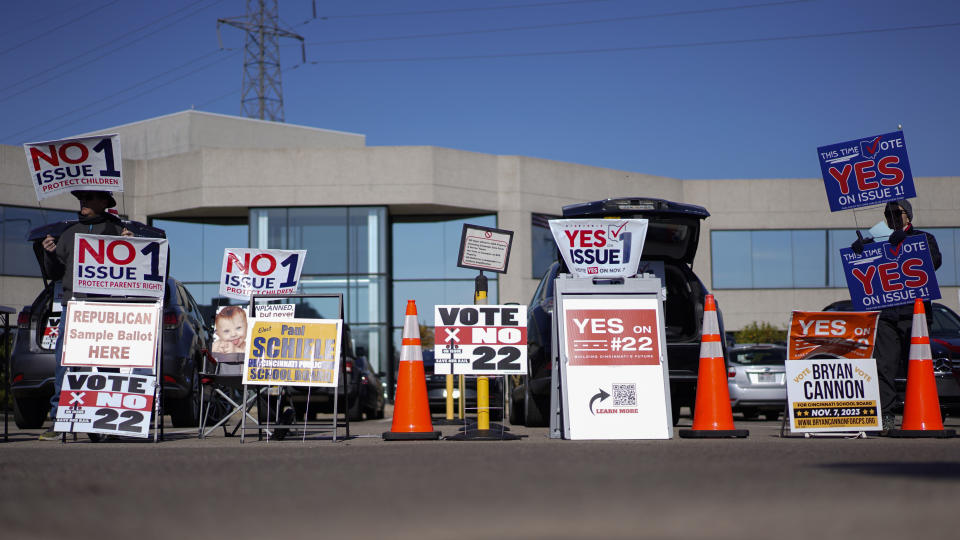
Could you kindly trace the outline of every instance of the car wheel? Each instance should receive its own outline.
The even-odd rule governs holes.
[[[528,386],[525,392],[524,407],[524,413],[526,425],[530,427],[544,427],[548,426],[547,415],[544,410],[549,408],[549,403],[542,403],[530,393]],[[545,400],[549,402],[549,397]]]
[[[764,419],[768,421],[775,421],[779,419],[781,411],[767,411],[763,413]]]
[[[354,404],[349,406],[347,412],[348,419],[351,421],[363,421],[363,413],[362,408],[361,401],[359,396],[357,396]]]
[[[509,422],[513,425],[523,425],[525,420],[524,415],[524,405],[520,400],[516,400],[511,397],[509,401]]]
[[[681,405],[679,401],[675,401],[671,400],[672,424],[673,426],[677,426],[679,422],[680,413]]]
[[[740,411],[743,416],[745,420],[752,420],[757,418],[758,414],[757,409],[751,408],[742,408]]]
[[[171,419],[172,425],[177,428],[190,427],[195,427],[199,424],[200,410],[200,399],[199,376],[197,369],[195,367],[192,376],[191,390],[188,395],[181,399],[171,400],[168,409]]]
[[[14,417],[16,426],[21,429],[37,429],[42,427],[50,411],[50,405],[49,400],[45,399],[31,398],[14,398]]]

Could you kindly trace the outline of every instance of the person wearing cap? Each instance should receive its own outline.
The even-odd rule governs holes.
[[[881,408],[883,416],[883,433],[893,428],[894,420],[893,410],[896,404],[895,376],[900,365],[905,364],[908,357],[913,318],[913,303],[884,308],[880,312],[876,336],[875,351],[877,366]],[[914,216],[911,203],[907,200],[889,201],[884,208],[884,218],[887,225],[892,231],[887,241],[897,249],[907,237],[925,235],[935,271],[941,266],[942,258],[935,237],[931,234],[913,227],[912,220]],[[873,237],[859,238],[850,247],[857,254],[862,253],[865,245],[874,242]],[[929,301],[924,301],[928,327],[932,323],[932,311]]]
[[[72,298],[73,282],[74,238],[76,234],[87,234],[121,236],[134,236],[132,232],[124,227],[121,220],[106,210],[116,206],[116,201],[109,191],[80,190],[71,192],[80,202],[80,210],[78,214],[78,222],[66,228],[57,240],[48,234],[42,242],[44,253],[43,264],[47,274],[53,281],[62,280],[63,302]],[[62,356],[62,346],[65,317],[61,317],[61,321],[55,347],[56,367],[54,381],[54,393],[51,399],[51,419],[55,420],[63,376],[67,369],[60,365]],[[40,436],[40,440],[54,440],[59,436],[52,428]]]

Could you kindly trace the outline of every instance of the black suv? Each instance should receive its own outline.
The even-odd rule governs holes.
[[[665,306],[665,326],[673,418],[676,424],[681,406],[694,406],[699,365],[699,353],[704,301],[707,290],[691,268],[698,246],[701,221],[711,215],[704,207],[650,198],[618,198],[571,205],[563,207],[563,218],[607,218],[616,219],[643,218],[649,221],[641,262],[661,261],[664,267],[664,285],[667,291]],[[509,377],[510,423],[531,426],[545,426],[549,424],[550,387],[552,367],[552,318],[554,307],[554,281],[559,273],[568,273],[559,256],[560,261],[552,264],[543,277],[528,307],[528,375]],[[724,333],[722,317],[718,309],[720,332]],[[725,357],[727,344],[722,344]]]
[[[194,299],[179,281],[168,277],[163,305],[162,362],[163,408],[175,427],[196,426],[198,422],[200,397],[198,372],[210,338],[200,311]],[[16,338],[11,358],[11,391],[13,398],[16,425],[22,429],[40,429],[49,415],[56,359],[54,350],[59,312],[54,312],[54,302],[59,283],[51,281],[43,275],[45,286],[30,306],[26,306],[18,315]],[[75,221],[63,221],[36,228],[28,233],[27,240],[32,242],[39,263],[43,255],[40,243],[47,234],[56,238]],[[125,221],[123,225],[138,236],[160,238],[164,237],[164,231],[137,222]]]

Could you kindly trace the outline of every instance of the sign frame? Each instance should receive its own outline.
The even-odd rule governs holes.
[[[469,224],[463,224],[457,261],[457,267],[500,273],[507,273],[514,235],[513,231]],[[489,263],[485,264],[480,259],[485,255]]]

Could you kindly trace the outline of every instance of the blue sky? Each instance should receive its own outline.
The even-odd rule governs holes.
[[[960,124],[957,98],[960,32],[960,3],[929,0],[835,0],[784,1],[474,0],[318,1],[315,20],[310,0],[279,0],[281,22],[306,39],[308,64],[300,64],[300,48],[292,39],[281,48],[286,122],[365,134],[369,145],[432,145],[494,154],[523,155],[680,178],[766,178],[819,177],[816,147],[903,128],[914,176],[960,176],[951,126]],[[5,3],[0,32],[0,144],[14,144],[59,138],[193,108],[240,116],[243,31],[222,27],[223,50],[219,50],[216,19],[245,15],[245,0],[53,0]]]

